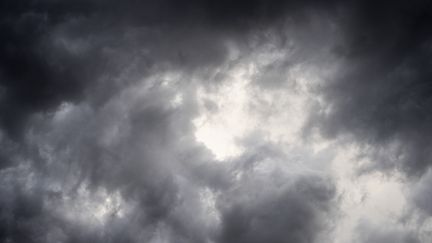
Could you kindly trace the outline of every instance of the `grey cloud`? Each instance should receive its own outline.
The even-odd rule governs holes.
[[[218,206],[221,216],[221,227],[217,242],[322,242],[331,230],[337,217],[337,206],[336,189],[331,179],[320,173],[296,168],[294,160],[277,149],[269,145],[253,149],[253,153],[244,155],[235,162],[233,172],[236,176],[236,180],[232,187],[225,192],[218,200]]]
[[[187,86],[172,87],[148,80],[140,84],[132,85],[111,98],[103,107],[95,109],[87,104],[63,104],[56,113],[36,117],[26,136],[26,147],[29,153],[23,156],[19,166],[2,170],[3,176],[2,198],[12,198],[12,201],[2,201],[0,228],[6,229],[1,240],[20,243],[22,235],[29,242],[133,242],[165,240],[169,242],[236,242],[240,241],[264,242],[270,240],[277,242],[317,242],[320,233],[331,229],[330,225],[336,205],[334,184],[324,176],[306,171],[282,171],[276,169],[260,171],[259,167],[286,160],[286,166],[290,167],[291,159],[272,145],[255,150],[256,155],[244,156],[233,162],[224,164],[214,162],[210,152],[194,141],[191,119],[196,113],[194,97],[188,92],[196,88]],[[108,215],[98,215],[105,202],[104,197],[115,198],[117,194],[121,198],[118,206],[109,206]],[[188,94],[180,105],[173,107],[169,102],[178,92]],[[205,190],[214,195],[214,207],[203,202],[202,194]],[[18,214],[9,214],[11,207],[17,207]],[[238,224],[236,220],[241,220],[244,224]],[[12,171],[20,173],[19,178]],[[105,191],[106,195],[96,196]],[[243,229],[240,233],[238,227]]]
[[[246,42],[247,33],[253,32],[257,28],[264,28],[282,18],[286,12],[301,9],[302,1],[285,2],[277,1],[270,4],[265,1],[225,1],[215,4],[210,1],[194,1],[180,4],[175,1],[101,1],[69,1],[63,2],[47,0],[40,1],[3,1],[1,8],[0,31],[2,33],[0,55],[1,99],[2,99],[0,123],[7,134],[17,139],[22,137],[27,121],[34,113],[51,111],[64,101],[76,102],[83,99],[95,89],[105,89],[104,94],[95,102],[101,102],[126,82],[132,82],[147,74],[148,69],[158,69],[168,66],[174,67],[178,66],[183,69],[202,67],[223,62],[227,53],[224,43],[228,38]],[[129,70],[126,80],[122,75]]]
[[[27,242],[54,242],[58,240],[62,242],[129,242],[150,241],[154,235],[154,231],[160,228],[166,228],[173,238],[180,237],[187,219],[196,232],[205,232],[201,227],[200,221],[194,222],[186,215],[175,213],[182,208],[187,209],[193,203],[200,205],[196,190],[200,188],[199,184],[187,182],[183,170],[189,171],[187,160],[184,165],[179,162],[184,158],[192,159],[192,156],[184,157],[182,153],[197,153],[196,163],[205,163],[210,158],[202,148],[196,148],[191,137],[188,111],[189,107],[175,109],[170,107],[166,99],[170,99],[172,93],[161,91],[155,87],[147,96],[129,99],[133,92],[113,98],[111,103],[97,111],[86,105],[65,105],[56,113],[51,116],[40,118],[39,125],[34,125],[26,140],[28,148],[34,152],[21,159],[30,161],[26,170],[18,166],[2,170],[5,179],[2,197],[6,200],[1,209],[3,216],[0,228],[5,229],[2,240],[13,242],[23,242],[19,237],[28,237]],[[91,218],[96,217],[95,222],[98,223],[97,209],[92,209],[102,202],[92,204],[92,198],[87,199],[85,192],[92,194],[106,189],[108,198],[118,193],[124,202],[119,206],[125,215],[121,216],[115,210],[102,226],[93,225]],[[185,242],[202,242],[202,237],[209,237],[205,234],[194,236],[195,232],[185,232]],[[24,181],[13,188],[17,181],[11,173],[16,170],[21,172],[23,177],[33,178],[28,182]],[[114,137],[103,138],[110,129],[115,129],[120,125]],[[51,236],[50,230],[55,224],[58,228],[58,236]],[[187,194],[188,187],[184,183],[190,183],[193,192]],[[10,207],[18,207],[16,212],[9,215]],[[30,192],[22,192],[30,182]],[[24,197],[30,200],[15,200],[14,197]],[[196,207],[195,217],[201,212]],[[26,166],[23,161],[20,166]],[[38,221],[48,221],[42,224]],[[56,220],[49,221],[50,217]]]
[[[334,195],[334,189],[331,184],[319,177],[311,176],[306,176],[292,182],[287,181],[281,185],[274,184],[270,182],[265,183],[265,188],[260,188],[264,185],[257,185],[252,182],[247,182],[238,189],[233,191],[221,205],[222,209],[222,231],[218,242],[319,242],[318,237],[319,233],[330,228],[333,215],[331,214],[332,210]],[[262,190],[267,190],[267,192],[262,192]]]
[[[411,210],[408,214],[410,219],[418,217],[426,221],[430,216],[430,199],[427,195],[430,190],[427,173],[431,165],[431,100],[431,78],[430,67],[432,37],[429,30],[431,23],[431,6],[429,2],[417,1],[408,3],[401,1],[374,3],[367,1],[343,5],[338,15],[342,38],[338,47],[334,49],[333,55],[336,59],[337,70],[317,88],[316,94],[322,101],[310,115],[305,131],[310,131],[317,128],[319,133],[327,138],[339,140],[343,144],[355,145],[359,152],[359,173],[382,172],[389,176],[402,175],[408,194],[407,208]],[[359,242],[420,242],[419,232],[402,232],[383,229],[373,230],[373,226],[366,226]],[[421,222],[414,222],[419,229],[423,226]],[[429,241],[426,236],[422,241]],[[419,184],[414,183],[419,180]]]
[[[432,199],[431,195],[432,189],[432,178],[431,173],[429,170],[421,179],[415,182],[413,182],[412,189],[409,194],[409,198],[411,202],[415,207],[415,208],[420,209],[420,214],[422,218],[426,218],[431,215],[432,215]]]
[[[430,4],[423,1],[406,2],[400,1],[376,4],[367,1],[345,5],[340,12],[343,41],[334,52],[342,66],[332,79],[325,83],[318,93],[325,99],[325,105],[316,113],[312,114],[310,122],[320,128],[321,133],[330,138],[341,137],[351,137],[361,145],[376,161],[371,168],[382,170],[396,169],[409,175],[422,174],[430,164],[430,113],[431,102],[430,95],[430,72],[429,67],[431,38],[429,28],[431,22]]]
[[[7,242],[148,242],[152,241],[189,242],[321,242],[321,234],[331,230],[337,205],[335,184],[324,175],[295,167],[287,154],[294,151],[281,151],[274,145],[248,148],[250,153],[226,164],[214,162],[210,151],[195,142],[192,120],[197,116],[196,92],[198,86],[204,86],[224,76],[216,68],[227,63],[231,41],[244,56],[258,45],[277,39],[275,48],[290,50],[289,40],[295,40],[296,45],[291,56],[284,56],[280,63],[270,63],[254,78],[262,88],[283,86],[283,77],[293,63],[318,65],[336,57],[348,67],[320,91],[332,111],[331,115],[319,113],[311,118],[328,138],[350,133],[359,141],[382,148],[397,142],[396,151],[403,155],[396,162],[398,167],[410,173],[420,172],[429,165],[429,91],[427,66],[429,52],[428,13],[422,5],[395,3],[387,11],[387,6],[365,3],[332,1],[325,4],[317,1],[193,1],[181,4],[174,1],[43,1],[1,1],[0,9],[0,126],[2,131],[0,139],[0,240]],[[393,239],[390,233],[367,231],[373,241]],[[112,200],[119,200],[118,204],[107,209],[97,194]],[[333,30],[333,23],[340,27],[342,38],[332,36],[327,30]],[[184,102],[174,107],[170,101],[180,92]],[[283,162],[288,168],[273,167],[272,161]],[[272,32],[271,40],[261,35],[263,30]],[[304,156],[321,164],[326,159]],[[206,193],[211,195],[208,205],[203,202]],[[334,40],[341,41],[337,48],[331,49]],[[166,86],[166,75],[173,75],[171,82]],[[401,232],[401,239],[415,239]],[[318,38],[325,38],[324,48]]]
[[[394,228],[384,225],[376,225],[371,223],[367,221],[361,221],[357,227],[357,238],[355,242],[364,243],[368,242],[369,243],[388,243],[392,242],[397,243],[419,243],[420,241],[414,232],[409,231],[409,230]]]

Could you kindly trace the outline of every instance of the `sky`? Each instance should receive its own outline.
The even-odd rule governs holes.
[[[401,1],[338,0],[324,1],[303,0],[284,1],[246,0],[228,1],[122,0],[1,0],[0,6],[0,243],[139,243],[426,243],[432,241],[432,83],[432,3],[424,0]]]

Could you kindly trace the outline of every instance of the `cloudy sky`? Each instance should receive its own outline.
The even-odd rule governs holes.
[[[432,240],[432,3],[424,0],[398,1],[320,1],[304,0],[290,1],[240,0],[236,1],[114,0],[1,0],[0,6],[0,243],[118,243],[426,243]]]

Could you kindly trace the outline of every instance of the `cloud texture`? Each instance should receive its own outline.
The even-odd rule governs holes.
[[[98,1],[7,1],[0,3],[0,226],[0,242],[152,242],[243,243],[278,242],[295,243],[332,242],[400,242],[407,243],[428,242],[428,220],[431,214],[430,184],[431,126],[430,118],[431,90],[429,65],[431,46],[431,5],[425,1],[397,1],[377,3],[370,1],[211,1]],[[398,216],[374,215],[362,200],[353,207],[358,187],[350,185],[359,175],[366,176],[378,172],[391,180],[397,180],[406,191],[404,208]],[[391,227],[374,226],[382,216],[392,222]],[[355,207],[365,207],[364,220],[354,215]],[[375,190],[369,180],[362,199]],[[354,226],[342,233],[345,220]],[[347,154],[352,147],[356,152],[351,158]]]

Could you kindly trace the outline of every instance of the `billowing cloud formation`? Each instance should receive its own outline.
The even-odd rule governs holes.
[[[173,1],[61,1],[44,0],[40,1],[3,1],[0,5],[0,183],[0,241],[5,242],[257,242],[342,242],[346,237],[353,242],[423,242],[427,237],[397,222],[390,228],[370,227],[374,223],[355,222],[356,227],[340,236],[342,217],[355,221],[350,203],[356,187],[340,184],[350,180],[345,168],[338,167],[345,151],[335,140],[348,138],[371,162],[370,167],[388,172],[395,168],[404,175],[412,176],[406,186],[413,190],[407,199],[407,208],[415,215],[425,213],[421,226],[425,230],[430,213],[429,180],[427,176],[416,180],[430,165],[428,58],[430,48],[428,27],[430,19],[428,5],[420,1],[382,5],[356,1],[332,1],[324,4],[318,1],[190,1],[184,4]],[[371,215],[364,216],[371,221],[384,216]],[[356,163],[348,158],[346,164]]]
[[[181,104],[171,102],[179,90],[159,82],[165,78],[159,74],[140,85],[126,88],[97,111],[85,104],[75,105],[65,103],[53,114],[39,117],[26,138],[29,155],[17,161],[18,166],[3,169],[2,212],[3,239],[13,242],[53,242],[57,241],[72,242],[120,242],[156,241],[197,242],[215,241],[226,242],[238,240],[248,241],[255,237],[258,242],[269,240],[308,242],[315,239],[315,233],[327,228],[325,220],[333,214],[334,186],[322,176],[300,171],[287,173],[275,168],[262,169],[258,166],[269,166],[274,159],[281,157],[261,151],[257,156],[247,156],[226,164],[215,163],[209,152],[194,141],[190,119],[194,112],[193,95],[188,88],[183,87],[184,97]],[[245,232],[236,232],[237,227],[244,228]],[[242,217],[238,217],[242,210],[246,210]],[[255,227],[263,228],[261,234]]]

